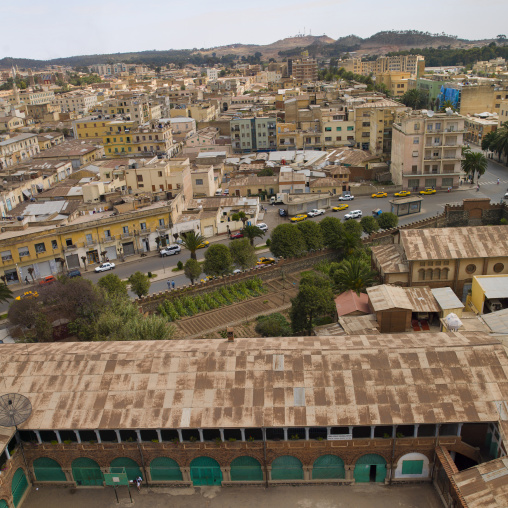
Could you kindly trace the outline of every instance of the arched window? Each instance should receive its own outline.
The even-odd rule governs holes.
[[[263,481],[263,473],[259,461],[252,457],[248,456],[242,456],[235,459],[231,462],[231,481]]]
[[[433,274],[433,278],[436,280],[440,280],[441,276],[441,269],[439,268],[435,268]]]
[[[272,463],[272,469],[271,474],[272,480],[288,480],[294,479],[299,480],[299,479],[303,480],[304,478],[303,469],[302,464],[299,459],[291,456],[282,456],[275,459]]]
[[[72,475],[78,486],[102,486],[104,481],[104,477],[99,465],[92,459],[84,457],[76,458],[72,463]]]
[[[429,268],[429,269],[426,270],[426,280],[432,280],[433,276],[433,270]]]
[[[37,481],[41,481],[56,482],[61,481],[65,482],[66,478],[65,474],[62,470],[60,465],[54,460],[50,458],[42,457],[35,460],[33,464],[34,473]]]
[[[449,275],[449,268],[443,268],[441,274],[441,279],[443,280],[447,280]]]
[[[334,455],[323,455],[316,459],[314,462],[312,470],[312,479],[345,479],[345,469],[343,460],[339,457]]]
[[[425,270],[423,269],[421,269],[418,271],[419,275],[419,279],[420,281],[424,281],[425,279]]]
[[[182,481],[183,479],[180,467],[176,461],[170,458],[164,457],[158,457],[153,460],[150,464],[150,468],[151,476],[152,481]]]

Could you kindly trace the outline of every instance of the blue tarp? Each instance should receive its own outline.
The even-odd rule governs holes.
[[[454,109],[457,109],[460,97],[460,90],[453,88],[447,88],[442,85],[438,97],[440,108],[445,102],[450,101],[452,104]]]

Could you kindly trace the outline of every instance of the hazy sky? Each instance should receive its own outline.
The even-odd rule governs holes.
[[[350,34],[367,37],[381,30],[409,29],[450,34],[469,39],[492,38],[499,34],[508,34],[508,0],[427,0],[423,2],[392,0],[364,0],[360,1],[330,0],[257,0],[249,2],[238,0],[177,0],[45,0],[24,0],[22,4],[1,0],[0,5],[0,56],[47,59],[77,55],[149,50],[179,49],[209,47],[236,43],[265,44],[303,32],[319,35],[325,34],[335,39]]]

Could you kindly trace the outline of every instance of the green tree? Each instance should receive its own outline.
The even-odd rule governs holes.
[[[6,302],[11,299],[12,299],[13,296],[12,292],[8,286],[4,283],[0,283],[0,302]]]
[[[245,229],[245,223],[247,222],[248,218],[244,211],[239,211],[239,212],[232,214],[231,219],[234,221],[242,221],[242,224]]]
[[[230,243],[229,249],[231,256],[233,262],[243,270],[255,266],[257,262],[257,258],[256,254],[255,249],[249,242],[248,238],[243,238]]]
[[[220,244],[215,244],[208,248],[205,254],[205,261],[203,267],[204,274],[215,276],[222,276],[231,272],[233,263],[230,250],[226,245]]]
[[[319,223],[311,221],[305,221],[297,224],[297,228],[299,229],[302,234],[305,243],[305,247],[307,251],[318,250],[324,248],[324,243],[322,231],[319,225]]]
[[[360,235],[356,232],[350,231],[345,231],[339,240],[338,245],[338,250],[342,251],[343,257],[350,255],[361,246],[361,239]]]
[[[272,231],[271,238],[270,250],[274,256],[285,258],[299,256],[305,251],[305,241],[302,233],[295,225],[289,224],[280,224]]]
[[[121,296],[128,296],[127,283],[123,281],[115,274],[110,273],[100,278],[97,285],[105,290],[107,294],[112,296],[116,295]]]
[[[349,220],[345,222],[343,226],[346,233],[351,233],[357,236],[360,238],[362,234],[363,230],[361,224],[355,220]]]
[[[249,240],[251,245],[254,246],[254,242],[255,238],[262,238],[265,234],[265,232],[258,227],[254,225],[248,225],[244,227],[242,231],[245,238]]]
[[[413,88],[409,90],[403,94],[400,100],[405,106],[410,107],[414,110],[422,109],[427,106],[428,100],[428,92],[422,89]]]
[[[131,287],[131,289],[139,298],[142,296],[148,295],[151,282],[148,276],[141,272],[137,271],[128,278],[128,281]]]
[[[53,328],[47,317],[43,312],[39,312],[36,317],[34,331],[35,335],[34,338],[36,342],[53,342]]]
[[[507,157],[507,166],[508,164],[508,121],[503,123],[500,127],[495,133],[493,140],[493,144],[492,148],[498,155],[500,161],[503,154]]]
[[[292,333],[291,326],[283,315],[279,313],[273,313],[266,316],[261,316],[257,318],[257,322],[255,328],[256,332],[263,337],[284,337],[291,336]]]
[[[364,232],[369,235],[379,230],[379,225],[376,219],[372,216],[366,216],[361,219],[360,224]]]
[[[325,245],[330,248],[336,250],[340,249],[340,244],[341,238],[344,233],[344,226],[340,219],[333,217],[326,217],[320,221],[319,225],[322,231]]]
[[[334,297],[329,278],[320,273],[312,272],[303,276],[300,281],[300,285],[298,294],[292,301],[292,306],[290,310],[291,326],[295,333],[304,331],[311,336],[313,323],[314,319],[321,316],[331,314],[335,311]]]
[[[189,231],[182,235],[182,245],[189,250],[191,258],[197,260],[196,251],[199,245],[205,241],[204,237],[194,231]]]
[[[492,131],[483,137],[481,144],[481,148],[484,152],[485,151],[489,150],[494,151],[494,146],[496,135],[496,131]]]
[[[355,257],[343,260],[340,267],[333,271],[332,275],[335,287],[341,293],[349,290],[353,290],[358,294],[365,291],[366,288],[375,285],[376,281],[376,272],[372,271],[368,262],[360,257]]]
[[[271,168],[267,167],[265,167],[257,173],[257,176],[261,177],[262,176],[273,176],[274,174],[273,170]]]
[[[29,328],[29,329],[35,326],[40,309],[40,305],[36,298],[21,298],[23,299],[13,301],[9,307],[8,312],[8,318],[11,324],[23,327]]]
[[[441,112],[445,112],[447,108],[450,108],[452,111],[456,111],[456,108],[451,100],[445,100],[441,105],[440,110]]]
[[[479,176],[483,175],[486,170],[488,165],[488,161],[486,157],[480,152],[474,152],[468,149],[464,151],[464,157],[461,162],[461,166],[464,172],[474,180],[475,173]]]
[[[397,226],[398,222],[398,217],[394,214],[390,212],[385,212],[380,214],[376,219],[381,229],[389,229],[394,228]]]
[[[186,261],[184,268],[184,272],[186,277],[190,280],[193,286],[195,280],[198,279],[202,271],[200,263],[196,260],[191,258]]]

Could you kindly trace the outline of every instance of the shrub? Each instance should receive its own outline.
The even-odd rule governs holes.
[[[183,270],[184,266],[182,261],[178,261],[177,266],[178,270]]]

